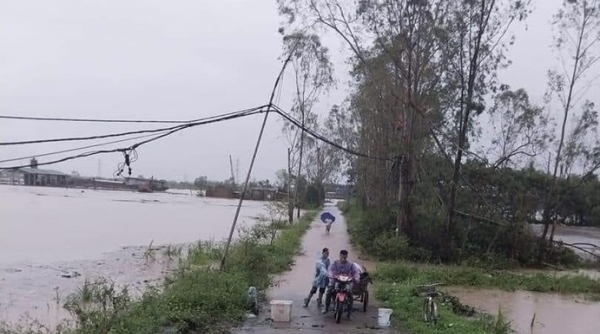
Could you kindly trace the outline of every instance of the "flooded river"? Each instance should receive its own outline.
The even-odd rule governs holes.
[[[162,255],[151,261],[144,254],[152,241],[154,246],[187,244],[199,240],[221,240],[227,237],[238,200],[211,199],[190,196],[189,192],[144,194],[131,192],[4,186],[0,185],[0,321],[15,322],[27,317],[37,319],[43,323],[51,325],[67,316],[60,306],[68,295],[82,285],[85,279],[103,277],[113,279],[119,284],[128,284],[133,290],[142,291],[145,285],[162,279],[166,272],[177,265],[177,261]],[[245,201],[238,223],[248,225],[254,224],[254,217],[264,212],[264,202]],[[76,271],[83,276],[72,278],[60,277],[63,271]]]

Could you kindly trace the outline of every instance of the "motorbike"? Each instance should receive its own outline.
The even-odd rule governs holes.
[[[352,293],[351,295],[353,281],[352,277],[345,275],[340,275],[336,277],[335,289],[334,310],[334,315],[336,323],[340,323],[341,319],[343,313],[346,312],[348,318],[350,318],[351,313],[352,309]]]

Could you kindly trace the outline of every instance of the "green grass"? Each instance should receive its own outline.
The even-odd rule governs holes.
[[[278,223],[271,228],[279,230],[275,238],[269,231],[272,222],[264,222],[251,229],[244,230],[238,240],[231,247],[224,271],[218,271],[215,266],[223,252],[223,245],[210,242],[200,242],[189,249],[186,259],[181,261],[178,272],[165,280],[164,286],[148,289],[141,298],[134,300],[126,289],[118,290],[112,282],[105,281],[87,282],[76,294],[70,295],[64,307],[72,313],[77,321],[77,327],[58,328],[47,332],[41,329],[23,328],[19,330],[5,328],[0,330],[0,334],[10,333],[29,334],[47,333],[64,334],[139,334],[176,333],[221,333],[244,319],[247,312],[246,296],[249,287],[254,286],[262,293],[272,285],[274,276],[290,268],[293,264],[303,236],[316,216],[318,211],[309,211],[296,223],[280,230]],[[166,254],[172,256],[179,251]]]
[[[436,324],[430,323],[426,323],[423,319],[423,309],[424,297],[416,296],[413,290],[414,286],[422,283],[415,281],[410,281],[399,284],[385,283],[377,285],[375,292],[376,297],[380,300],[386,303],[387,306],[393,309],[392,317],[400,321],[401,327],[410,333],[427,333],[454,334],[458,333],[465,334],[505,334],[510,332],[510,326],[502,314],[495,317],[487,315],[482,315],[471,318],[467,318],[454,312],[450,303],[444,303],[437,301],[438,306],[439,318]]]
[[[415,280],[423,282],[439,282],[445,285],[464,286],[483,288],[493,288],[508,291],[522,290],[540,292],[567,293],[600,294],[600,281],[581,275],[566,275],[560,276],[542,273],[530,274],[522,274],[506,271],[495,271],[472,267],[439,265],[423,265],[407,263],[387,263],[379,266],[375,276],[378,280],[391,283]]]

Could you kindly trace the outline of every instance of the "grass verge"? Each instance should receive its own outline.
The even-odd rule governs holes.
[[[20,330],[0,329],[0,334],[8,333],[105,334],[221,333],[243,320],[248,310],[246,297],[249,286],[255,286],[260,292],[270,288],[274,275],[289,269],[293,264],[303,236],[318,212],[313,210],[305,213],[297,223],[288,226],[270,221],[262,221],[250,229],[242,229],[238,240],[232,244],[224,272],[218,271],[215,266],[224,250],[223,245],[205,242],[201,242],[189,249],[186,259],[181,259],[177,273],[167,278],[164,285],[156,288],[150,288],[139,298],[132,298],[126,288],[117,289],[113,283],[106,281],[87,282],[79,291],[68,298],[64,307],[74,315],[77,325],[50,330],[32,329]]]
[[[437,301],[438,306],[439,318],[436,324],[423,322],[423,308],[424,298],[415,294],[413,288],[421,283],[417,281],[410,281],[399,284],[383,283],[378,283],[375,292],[375,296],[389,307],[394,310],[392,316],[400,321],[402,327],[406,329],[409,333],[472,334],[506,334],[510,332],[510,324],[501,313],[496,316],[482,314],[470,318],[463,315],[455,309],[456,305],[449,302],[443,302]]]
[[[381,264],[374,276],[381,281],[392,283],[417,280],[423,283],[439,282],[448,286],[467,286],[483,288],[494,288],[507,291],[521,290],[539,292],[596,294],[600,294],[600,281],[581,275],[566,275],[560,276],[542,273],[530,274],[523,274],[506,271],[494,271],[471,267],[439,265],[425,265],[406,263]]]

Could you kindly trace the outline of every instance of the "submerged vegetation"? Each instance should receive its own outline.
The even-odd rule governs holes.
[[[55,329],[44,329],[42,325],[28,324],[13,328],[5,327],[0,330],[1,334],[24,333],[84,334],[175,333],[206,333],[221,332],[243,320],[248,311],[246,300],[247,291],[251,285],[263,292],[273,284],[273,276],[290,268],[299,249],[302,238],[318,212],[308,210],[296,224],[290,225],[263,219],[253,227],[240,229],[240,236],[232,245],[224,270],[220,271],[214,264],[219,261],[223,253],[223,245],[210,242],[199,242],[188,249],[187,257],[181,258],[177,272],[167,277],[163,285],[148,287],[140,298],[134,298],[127,287],[117,287],[113,282],[103,279],[88,281],[75,293],[67,298],[64,306],[74,317],[75,325],[64,324]],[[180,248],[168,247],[165,251],[166,256],[172,257],[183,252]]]

